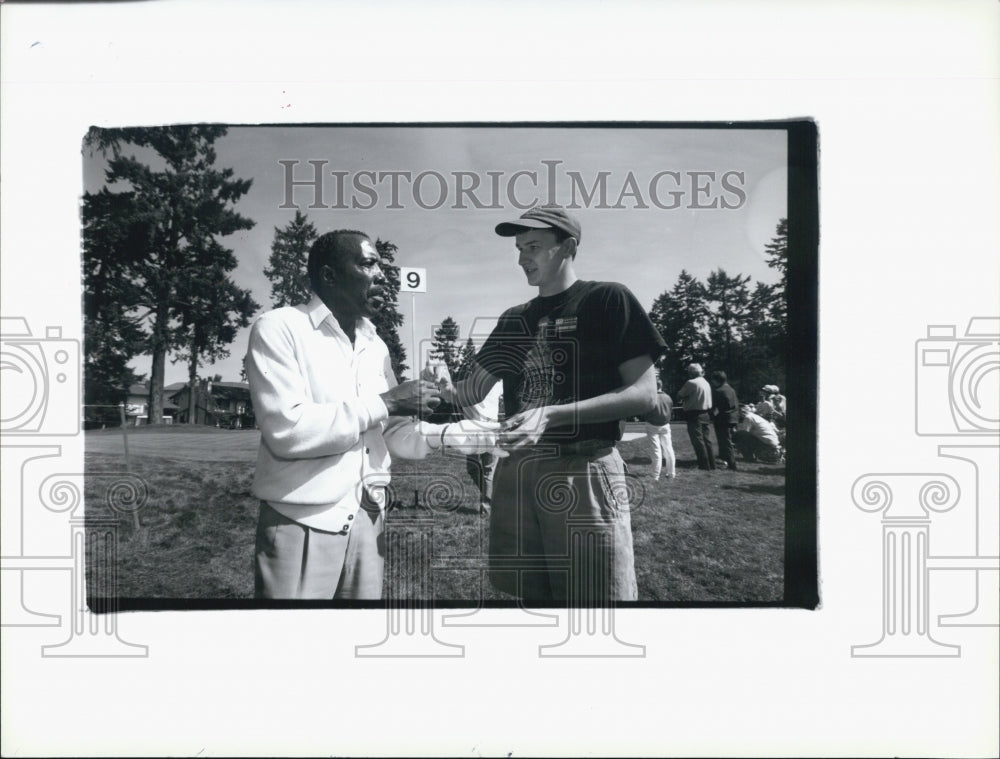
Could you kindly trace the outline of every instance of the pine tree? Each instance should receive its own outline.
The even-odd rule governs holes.
[[[116,406],[127,401],[130,386],[145,379],[128,367],[129,361],[143,351],[145,336],[139,319],[131,313],[128,305],[137,297],[135,287],[127,275],[127,256],[105,255],[106,251],[135,249],[143,246],[148,229],[146,219],[138,214],[129,217],[132,206],[130,200],[106,192],[84,196],[83,218],[91,221],[83,239],[84,371],[84,399],[86,420],[93,423],[118,424],[120,417]]]
[[[775,236],[766,248],[769,266],[780,271],[780,279],[776,284],[754,283],[750,291],[751,277],[740,275],[730,276],[721,268],[711,272],[705,286],[685,271],[681,272],[673,288],[660,294],[650,310],[650,317],[667,344],[667,351],[657,364],[667,392],[674,392],[686,381],[685,365],[693,361],[701,363],[706,370],[723,369],[740,398],[753,399],[763,384],[785,385],[788,343],[786,287],[787,263],[787,222],[782,218],[778,223]]]
[[[750,296],[743,348],[745,367],[741,377],[742,391],[750,399],[755,397],[757,390],[765,384],[777,384],[782,388],[786,376],[784,355],[785,345],[783,334],[774,318],[774,304],[776,297],[777,286],[758,282]]]
[[[264,274],[271,282],[271,297],[274,308],[309,302],[311,295],[311,289],[307,272],[307,264],[309,249],[318,235],[316,228],[300,210],[296,210],[294,218],[283,228],[274,227],[275,233],[268,265],[264,270]]]
[[[454,378],[458,370],[460,357],[459,338],[459,325],[449,315],[435,331],[432,343],[431,357],[442,360],[448,368],[450,375]]]
[[[694,277],[682,270],[672,290],[658,296],[650,310],[650,317],[667,344],[667,350],[658,363],[660,375],[668,394],[672,394],[687,379],[683,369],[690,361],[703,361],[706,347],[705,332],[708,313],[704,286]]]
[[[706,363],[714,369],[722,369],[731,377],[737,377],[742,371],[741,343],[747,317],[747,309],[750,297],[747,287],[750,277],[738,275],[731,277],[721,268],[709,274],[705,294],[709,309],[707,329],[709,349],[705,358]]]
[[[225,271],[216,264],[193,276],[188,286],[186,299],[179,306],[181,314],[180,340],[187,340],[186,345],[176,352],[173,362],[184,361],[188,363],[189,389],[189,423],[195,423],[195,391],[200,361],[212,363],[230,355],[228,346],[234,341],[239,329],[249,326],[251,318],[260,306],[252,299],[250,291],[239,287],[225,276]],[[224,260],[224,254],[216,254],[215,260]],[[236,263],[234,258],[231,263],[234,268]]]
[[[401,382],[405,377],[408,366],[406,362],[406,352],[400,339],[398,331],[403,322],[403,317],[399,310],[398,301],[400,286],[399,267],[394,265],[395,255],[398,250],[397,246],[390,242],[377,239],[375,244],[376,249],[383,261],[382,269],[387,281],[383,289],[383,307],[371,319],[377,330],[379,335],[387,345],[396,379]]]
[[[114,272],[126,284],[113,293],[114,303],[94,308],[93,333],[106,327],[101,320],[118,309],[143,334],[143,352],[152,356],[149,396],[149,422],[156,425],[162,421],[165,362],[168,354],[177,349],[194,351],[194,357],[214,354],[231,338],[227,324],[238,324],[257,307],[246,292],[234,286],[228,275],[236,266],[235,257],[217,239],[252,227],[254,223],[231,208],[250,188],[251,180],[234,179],[232,169],[216,169],[214,143],[227,133],[225,126],[200,125],[148,128],[92,129],[85,140],[88,147],[110,156],[103,190],[85,195],[83,211],[85,268],[98,280],[101,272]],[[156,159],[147,164],[125,151],[138,148],[153,152]],[[203,319],[195,313],[211,300],[214,310]],[[201,333],[196,335],[198,321],[204,322]],[[110,332],[121,326],[108,322]],[[208,322],[222,318],[223,325]],[[114,193],[109,187],[124,187]],[[87,384],[100,380],[88,377]]]
[[[772,307],[773,318],[781,325],[782,333],[786,332],[787,310],[786,290],[787,282],[788,250],[788,232],[787,219],[783,218],[778,221],[775,235],[769,243],[765,245],[768,266],[779,271],[780,277],[775,294],[775,301]]]
[[[476,354],[476,349],[473,341],[470,335],[460,351],[457,369],[453,377],[456,382],[465,378],[470,374],[474,358]]]

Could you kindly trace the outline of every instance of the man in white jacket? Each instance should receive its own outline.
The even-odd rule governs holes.
[[[261,438],[253,491],[262,501],[256,537],[255,562],[255,597],[267,599],[380,599],[382,591],[384,554],[379,537],[384,527],[385,485],[389,482],[390,455],[417,460],[445,445],[467,453],[495,448],[497,424],[469,423],[434,425],[418,421],[410,415],[430,412],[441,400],[435,384],[414,379],[397,385],[388,350],[368,318],[381,306],[385,281],[378,252],[366,233],[341,229],[318,237],[309,252],[308,273],[314,296],[308,304],[277,309],[262,315],[252,327],[245,364]]]

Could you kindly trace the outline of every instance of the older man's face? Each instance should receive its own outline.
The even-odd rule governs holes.
[[[367,239],[361,239],[358,248],[332,265],[336,273],[333,286],[333,297],[341,304],[359,315],[370,316],[377,312],[382,306],[383,289],[386,280],[381,268],[382,261],[372,242]]]

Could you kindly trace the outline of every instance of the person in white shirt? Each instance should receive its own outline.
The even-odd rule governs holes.
[[[701,364],[693,363],[687,366],[686,371],[689,378],[678,392],[678,398],[682,403],[689,435],[697,460],[698,469],[714,471],[715,467],[714,450],[710,432],[711,422],[709,411],[712,405],[711,394],[711,387],[703,375]]]
[[[673,479],[676,475],[676,459],[672,444],[671,424],[673,401],[663,390],[662,381],[657,376],[657,405],[654,410],[642,418],[646,434],[651,444],[654,464],[653,477],[654,481],[658,481],[665,466],[668,479]]]
[[[320,236],[310,249],[307,267],[314,296],[308,304],[277,309],[260,316],[251,331],[245,364],[261,438],[253,488],[261,503],[255,547],[255,597],[266,599],[379,599],[382,593],[384,554],[380,547],[391,455],[416,460],[445,445],[467,453],[494,449],[499,425],[466,422],[435,426],[409,416],[432,411],[441,401],[435,384],[414,379],[397,385],[387,348],[368,318],[381,304],[385,281],[380,257],[366,233],[342,229]]]
[[[772,423],[756,414],[748,404],[740,407],[740,421],[734,434],[733,442],[744,458],[749,461],[755,461],[760,460],[766,463],[778,463],[781,457],[779,433]]]
[[[772,400],[773,396],[777,391],[777,387],[773,385],[764,385],[759,392],[759,401],[753,406],[752,411],[758,416],[768,421],[773,421],[775,409]]]
[[[466,455],[466,470],[477,489],[480,501],[479,510],[481,516],[489,516],[491,511],[493,479],[499,456],[493,451],[478,453],[471,453]],[[466,419],[487,422],[498,422],[500,414],[500,403],[502,396],[503,387],[501,382],[497,382],[482,401],[472,406],[466,407],[461,410]],[[421,374],[421,379],[433,382],[440,392],[448,392],[449,398],[454,396],[454,386],[449,369],[444,361],[439,359],[433,360],[429,357]],[[448,403],[444,406],[448,408],[452,405]]]
[[[781,394],[778,386],[774,385],[769,385],[773,392],[768,400],[773,409],[773,415],[771,421],[780,429],[785,427],[787,401],[785,396]]]
[[[493,480],[498,461],[494,452],[467,454],[466,467],[467,471],[480,494],[480,516],[490,516],[492,504]],[[497,382],[481,402],[473,406],[463,409],[466,419],[488,422],[498,422],[500,414],[500,406],[503,390],[503,382]]]

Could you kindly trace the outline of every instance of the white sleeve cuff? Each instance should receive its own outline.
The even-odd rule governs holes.
[[[388,419],[389,415],[387,407],[381,397],[377,394],[358,397],[361,407],[359,417],[361,428],[358,432],[363,432]]]
[[[447,424],[437,424],[423,423],[421,426],[421,431],[425,438],[428,447],[433,451],[441,449],[444,443],[444,437],[445,431],[449,425]]]

